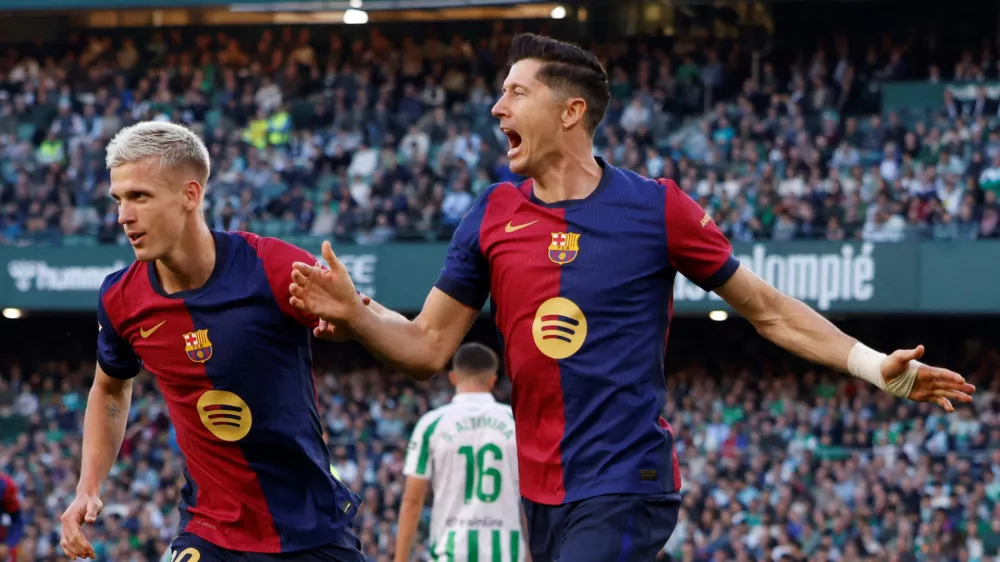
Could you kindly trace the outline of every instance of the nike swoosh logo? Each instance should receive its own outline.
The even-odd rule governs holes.
[[[165,320],[148,330],[142,329],[140,326],[140,334],[143,339],[147,338],[163,325],[166,321]]]
[[[532,225],[538,222],[537,220],[531,222],[515,226],[512,225],[512,222],[508,222],[505,228],[505,233],[512,233]]]

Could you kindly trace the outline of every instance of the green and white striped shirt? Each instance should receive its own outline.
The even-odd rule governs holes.
[[[404,472],[408,476],[430,480],[433,496],[430,537],[433,560],[441,562],[519,562],[525,558],[526,545],[521,528],[517,456],[513,417],[510,406],[496,402],[491,393],[459,393],[450,404],[431,411],[419,420],[409,443]]]

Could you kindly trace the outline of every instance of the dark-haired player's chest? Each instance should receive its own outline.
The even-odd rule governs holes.
[[[507,219],[484,224],[481,233],[481,249],[489,265],[494,299],[503,305],[510,305],[512,300],[529,302],[536,295],[559,293],[575,300],[612,307],[620,300],[628,300],[627,292],[640,292],[662,283],[669,267],[662,215],[639,209],[606,209],[593,204],[586,209],[552,210],[524,204]]]

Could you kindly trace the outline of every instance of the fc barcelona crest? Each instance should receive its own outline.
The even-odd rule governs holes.
[[[204,329],[183,335],[187,356],[193,361],[199,363],[203,363],[209,360],[212,356],[212,344],[208,337],[208,329]]]
[[[551,242],[548,248],[548,256],[551,261],[560,265],[572,262],[577,256],[579,252],[579,242],[580,234],[560,232],[551,233]]]

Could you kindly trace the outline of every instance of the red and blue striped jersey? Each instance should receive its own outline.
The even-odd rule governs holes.
[[[25,519],[22,511],[20,494],[16,482],[6,474],[0,474],[0,516],[6,516],[8,522],[4,525],[0,525],[0,543],[8,547],[9,560],[16,560],[17,547],[24,534],[25,526]]]
[[[126,379],[136,376],[142,366],[155,376],[166,402],[186,464],[186,484],[181,493],[182,528],[226,550],[271,553],[300,551],[332,543],[349,525],[361,500],[331,475],[329,453],[324,442],[312,369],[311,330],[317,320],[289,306],[290,275],[293,262],[317,263],[313,255],[279,240],[246,233],[213,232],[217,262],[209,279],[201,288],[168,294],[162,289],[152,263],[138,262],[105,278],[98,305],[98,363],[109,376]]]
[[[604,172],[596,191],[584,199],[545,205],[533,195],[532,182],[494,184],[483,193],[457,228],[436,287],[476,310],[489,298],[504,350],[505,368],[512,381],[512,406],[515,417],[522,496],[538,503],[555,505],[612,493],[656,494],[678,491],[681,483],[671,429],[661,417],[666,397],[664,358],[672,311],[673,282],[677,271],[709,291],[726,282],[739,267],[729,243],[703,210],[671,180],[654,181],[598,160]]]

